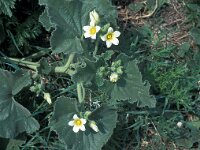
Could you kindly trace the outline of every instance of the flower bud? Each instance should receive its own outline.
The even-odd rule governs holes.
[[[89,125],[95,132],[99,132],[99,130],[98,126],[97,126],[95,121],[91,121],[90,120]]]
[[[119,67],[118,67],[116,72],[120,75],[124,74],[123,73],[123,69],[122,71],[123,67],[121,66]]]
[[[50,105],[52,103],[50,94],[48,93],[43,92],[44,96],[44,98]]]
[[[183,124],[182,122],[178,122],[177,125],[178,128],[181,128]]]
[[[84,118],[88,119],[89,115],[93,112],[89,111],[86,111],[84,114]]]
[[[119,78],[119,75],[118,74],[114,72],[114,74],[113,72],[110,76],[110,81],[113,82],[117,82]]]
[[[106,70],[106,68],[104,67],[100,67],[99,70],[100,71],[102,72]]]
[[[94,10],[90,12],[90,19],[91,23],[95,25],[99,23],[100,20],[99,17],[98,13]]]
[[[115,72],[116,70],[116,68],[112,66],[111,67],[111,71]]]

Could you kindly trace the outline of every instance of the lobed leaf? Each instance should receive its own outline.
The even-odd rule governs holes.
[[[54,130],[58,133],[60,140],[62,140],[67,145],[68,149],[80,150],[100,150],[102,147],[108,140],[112,134],[114,127],[115,129],[117,119],[117,115],[116,111],[112,108],[107,106],[103,106],[94,111],[90,116],[89,114],[89,119],[90,119],[96,122],[98,127],[100,131],[98,132],[97,133],[90,128],[86,122],[86,131],[79,131],[78,133],[74,133],[71,126],[68,125],[68,122],[72,120],[73,115],[75,114],[79,115],[79,113],[74,99],[69,98],[65,97],[61,97],[59,98],[58,98],[55,104],[54,110],[54,114],[50,120],[50,125],[51,125],[53,130]]]
[[[149,93],[150,88],[150,84],[147,82],[145,83],[143,82],[141,72],[140,72],[138,67],[136,61],[132,60],[129,59],[126,55],[122,54],[117,58],[117,60],[121,60],[123,62],[124,72],[121,76],[121,78],[115,83],[113,83],[108,80],[104,80],[104,83],[100,85],[100,89],[110,95],[112,103],[116,101],[123,101],[127,100],[131,103],[135,103],[136,102],[139,107],[144,107],[146,106],[151,107],[155,107],[156,101],[156,99],[152,96]]]
[[[41,22],[46,25],[45,26],[48,30],[49,28],[49,22],[55,26],[55,29],[52,34],[51,39],[51,44],[53,51],[53,53],[59,53],[63,52],[68,54],[74,52],[78,53],[82,53],[83,52],[83,48],[81,43],[82,39],[82,30],[83,26],[88,25],[89,25],[89,12],[93,10],[94,9],[101,14],[106,14],[106,16],[105,16],[107,20],[114,21],[116,17],[116,12],[114,8],[109,1],[110,0],[100,0],[102,1],[94,0],[93,1],[87,0],[58,0],[60,1],[51,0],[45,1],[47,0],[40,0],[40,4],[46,6],[46,9],[47,13],[44,12],[40,18]]]
[[[0,116],[0,129],[1,127],[0,133],[0,137],[9,138],[15,138],[18,134],[23,132],[25,131],[29,133],[31,133],[39,129],[39,125],[37,121],[32,117],[31,118],[31,113],[24,107],[22,105],[15,101],[14,96],[20,92],[22,88],[30,84],[31,83],[30,74],[28,73],[24,73],[21,71],[17,71],[13,73],[0,69],[0,74],[1,78],[0,83],[0,90],[1,88],[0,95],[0,111],[1,109]]]

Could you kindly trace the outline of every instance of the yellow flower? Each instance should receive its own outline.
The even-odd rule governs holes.
[[[114,28],[110,27],[108,28],[108,32],[103,36],[100,38],[104,41],[106,41],[107,48],[110,48],[112,44],[117,45],[119,44],[119,40],[116,38],[119,37],[121,33],[118,31],[113,31],[113,29]]]
[[[73,130],[76,134],[79,130],[83,131],[87,130],[85,129],[86,119],[80,118],[75,114],[74,113],[73,120],[69,121],[68,124],[69,126],[73,126]]]
[[[118,74],[114,72],[114,74],[113,72],[110,76],[110,81],[113,82],[117,82],[119,79],[119,75]]]
[[[96,35],[99,31],[100,30],[100,26],[94,26],[96,25],[92,22],[90,22],[90,26],[84,26],[83,29],[85,31],[84,36],[85,38],[89,38],[96,39]]]

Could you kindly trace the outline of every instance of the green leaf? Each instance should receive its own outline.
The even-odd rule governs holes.
[[[192,148],[193,144],[197,142],[199,142],[200,136],[200,132],[199,128],[200,126],[199,119],[198,121],[194,121],[188,122],[185,123],[185,127],[183,129],[182,127],[181,133],[181,137],[180,137],[175,140],[177,145],[180,146],[184,147],[185,148]]]
[[[71,126],[68,125],[68,122],[72,120],[74,114],[76,114],[80,116],[76,106],[75,99],[73,99],[65,97],[62,97],[58,98],[55,104],[54,111],[52,118],[50,120],[50,124],[52,127],[52,129],[56,131],[59,136],[60,140],[67,144],[68,149],[81,150],[101,150],[102,146],[106,143],[112,134],[114,127],[115,129],[117,119],[117,115],[116,111],[112,108],[107,106],[103,106],[99,108],[93,112],[89,115],[89,119],[92,120],[96,122],[99,129],[97,133],[90,128],[87,120],[86,127],[86,131],[79,131],[78,133],[74,133]]]
[[[93,10],[95,8],[98,13],[101,14],[105,14],[105,18],[108,20],[109,18],[112,22],[116,17],[116,12],[109,1],[107,0],[100,0],[102,1],[94,0],[93,1],[87,0],[61,0],[57,1],[53,0],[49,0],[47,1],[40,1],[40,4],[45,4],[46,6],[48,16],[49,14],[50,22],[55,25],[55,29],[52,34],[51,39],[51,44],[53,51],[53,53],[59,53],[63,52],[68,54],[74,52],[78,53],[82,53],[83,52],[83,48],[81,43],[82,35],[82,27],[89,24],[89,12]]]
[[[46,8],[43,13],[40,15],[39,20],[42,24],[44,28],[48,31],[50,31],[51,28],[54,27],[50,20],[47,10]]]
[[[16,0],[0,0],[0,6],[1,10],[0,11],[4,13],[4,14],[9,16],[10,18],[12,15],[12,10],[10,10],[16,7],[14,7],[15,5]]]
[[[30,74],[28,73],[23,73],[22,71],[18,71],[14,73],[13,73],[0,69],[0,74],[1,78],[0,83],[0,90],[1,88],[0,95],[0,108],[1,112],[0,117],[0,129],[1,127],[0,133],[0,137],[9,138],[15,138],[18,134],[23,132],[25,131],[29,133],[31,133],[35,131],[39,128],[39,125],[37,121],[32,117],[31,118],[31,113],[25,108],[17,102],[15,101],[14,96],[19,93],[22,89],[24,87],[30,84],[31,83]]]
[[[101,57],[106,61],[110,60],[114,54],[114,51],[112,50],[108,50],[104,53],[102,53]]]
[[[200,34],[200,29],[196,28],[192,28],[190,31],[190,35],[191,35],[193,39],[196,44],[200,45],[200,38],[199,40]]]
[[[190,48],[190,44],[187,42],[183,43],[179,48],[179,50],[177,54],[181,57],[184,57],[187,52],[188,52]]]
[[[12,139],[0,138],[0,141],[1,149],[6,150],[20,150],[19,146],[20,146],[25,143],[25,141]]]
[[[47,59],[43,58],[40,60],[40,65],[38,68],[37,67],[38,73],[48,75],[49,74],[55,69],[56,65],[54,62],[54,64],[50,64]]]
[[[144,107],[146,106],[151,107],[155,107],[156,101],[156,99],[152,96],[149,94],[150,86],[149,82],[145,82],[145,84],[142,80],[142,76],[137,65],[136,61],[133,60],[131,61],[130,62],[128,57],[124,55],[120,55],[117,59],[118,60],[122,60],[123,65],[124,69],[124,73],[122,74],[120,79],[115,83],[113,83],[107,80],[104,80],[104,84],[99,88],[101,89],[111,96],[111,98],[112,102],[119,101],[123,101],[127,100],[131,103],[135,103],[136,102],[139,107]]]
[[[93,78],[94,78],[98,68],[100,66],[101,62],[101,60],[97,61],[93,61],[86,58],[85,58],[83,64],[84,65],[79,66],[77,69],[77,73],[75,75],[74,74],[72,78],[74,82],[79,83],[84,82],[82,83],[88,84],[90,83]]]

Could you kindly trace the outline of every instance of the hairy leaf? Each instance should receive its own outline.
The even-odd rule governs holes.
[[[136,61],[132,60],[129,61],[129,58],[125,55],[121,54],[117,59],[122,61],[124,69],[124,73],[121,76],[119,80],[115,83],[113,83],[108,80],[104,80],[104,84],[101,83],[100,88],[100,89],[104,91],[111,96],[111,100],[114,101],[123,101],[127,100],[131,103],[135,103],[136,102],[139,107],[144,107],[146,106],[151,107],[155,107],[156,101],[154,97],[149,94],[150,86],[150,85],[147,81],[145,84],[142,80],[142,76],[137,65]]]
[[[50,31],[50,30],[53,26],[53,25],[50,20],[47,10],[47,7],[41,15],[40,14],[39,20],[42,24],[44,28],[48,31]]]
[[[51,44],[53,51],[53,53],[58,53],[62,52],[67,53],[75,52],[77,53],[81,53],[83,52],[83,48],[81,43],[82,33],[82,27],[89,24],[89,12],[93,10],[94,9],[101,14],[106,14],[107,21],[109,18],[111,22],[112,21],[114,20],[116,16],[116,12],[109,1],[107,0],[102,0],[100,1],[96,0],[92,1],[88,0],[61,0],[57,1],[53,0],[44,1],[40,0],[40,4],[42,5],[46,4],[46,10],[49,17],[50,21],[54,26],[55,24],[55,29],[52,34],[51,39]],[[43,23],[48,22],[49,22],[47,17],[46,19],[42,21]],[[42,17],[46,17],[44,13]]]
[[[22,88],[30,84],[31,82],[29,73],[23,73],[22,71],[18,71],[14,73],[8,72],[9,71],[0,70],[0,74],[1,78],[0,83],[0,90],[1,88],[0,95],[0,111],[1,109],[0,118],[0,129],[1,127],[0,133],[0,137],[8,138],[12,138],[16,137],[19,133],[21,133],[25,131],[29,133],[36,131],[39,127],[39,125],[37,121],[32,117],[31,118],[31,113],[25,108],[17,102],[15,101],[14,96],[18,93],[19,93]]]
[[[89,119],[94,121],[96,122],[99,129],[97,133],[90,128],[87,121],[85,128],[86,126],[86,131],[79,131],[78,133],[74,133],[71,126],[68,125],[68,122],[72,120],[73,115],[76,114],[80,116],[75,101],[75,99],[71,99],[66,97],[61,97],[57,99],[54,109],[54,113],[51,119],[50,120],[50,125],[51,125],[53,130],[54,130],[58,133],[60,140],[61,140],[66,143],[68,149],[80,150],[100,150],[102,146],[106,143],[112,134],[114,127],[115,129],[117,119],[117,115],[116,111],[112,108],[107,106],[103,106],[94,111],[90,116],[89,114]]]
[[[98,68],[100,66],[101,62],[101,60],[93,61],[90,60],[86,58],[83,60],[85,61],[83,65],[78,67],[77,69],[77,73],[74,75],[72,79],[76,82],[78,83],[82,82],[86,84],[89,84],[93,78],[94,78]]]
[[[38,73],[47,75],[51,73],[55,68],[55,64],[56,66],[55,62],[54,64],[50,64],[47,59],[43,58],[40,60],[40,66],[37,68],[38,72]]]

